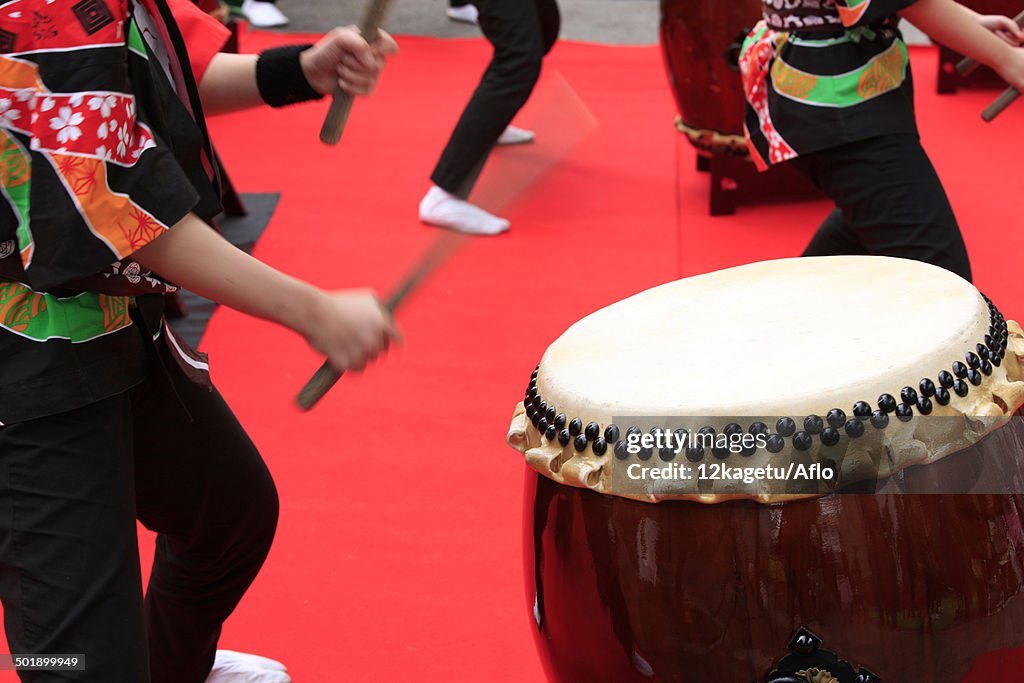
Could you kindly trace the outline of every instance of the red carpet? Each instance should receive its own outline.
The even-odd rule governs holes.
[[[480,186],[514,223],[509,235],[470,242],[398,315],[408,342],[361,377],[346,377],[314,412],[303,415],[292,406],[296,392],[321,360],[294,335],[227,310],[217,312],[205,339],[219,385],[262,450],[277,480],[282,500],[282,522],[270,560],[243,604],[227,625],[222,645],[284,659],[298,683],[345,681],[539,681],[543,679],[529,630],[522,572],[522,463],[503,442],[511,412],[544,348],[572,322],[603,305],[677,277],[761,259],[796,255],[828,209],[823,202],[742,208],[735,217],[708,217],[706,179],[693,171],[693,155],[672,130],[674,110],[658,48],[616,48],[564,42],[547,61],[543,86],[520,120],[537,123],[538,146],[500,153]],[[416,209],[440,150],[490,54],[483,42],[407,38],[374,97],[357,103],[340,147],[327,149],[316,140],[326,103],[223,117],[212,123],[215,139],[238,188],[247,192],[281,191],[283,200],[255,254],[273,265],[327,287],[371,285],[384,293],[438,233],[417,223]],[[1023,105],[986,127],[977,115],[996,93],[970,92],[939,99],[934,93],[935,52],[914,50],[922,133],[965,230],[978,284],[1012,317],[1024,315],[1021,284],[1011,271],[1022,242],[1014,199],[1019,172],[1011,151],[1024,119]],[[243,48],[252,52],[280,41],[279,35],[247,35]],[[502,192],[501,171],[516,179],[517,198]],[[529,184],[530,169],[545,171],[542,182]],[[553,105],[576,107],[560,118]]]
[[[677,276],[672,103],[656,50],[565,45],[556,50],[547,75],[564,79],[546,85],[531,112],[543,122],[555,116],[544,105],[578,96],[600,126],[507,211],[514,228],[508,236],[471,242],[410,301],[399,317],[408,343],[361,378],[346,378],[314,412],[301,416],[292,406],[295,393],[320,360],[296,336],[226,310],[214,317],[205,346],[217,358],[215,377],[264,452],[279,484],[284,509],[280,532],[266,570],[227,630],[225,643],[286,657],[298,681],[537,681],[543,679],[528,628],[521,550],[522,463],[503,442],[513,407],[544,347],[571,322],[610,301]],[[483,42],[405,39],[375,98],[357,104],[339,149],[324,148],[315,139],[325,107],[313,106],[217,121],[215,133],[237,183],[248,192],[270,187],[282,192],[281,206],[255,254],[325,286],[371,284],[384,292],[438,233],[417,223],[416,208],[441,149],[490,54]],[[544,169],[564,145],[539,130]],[[481,179],[484,192],[500,194],[494,180]]]

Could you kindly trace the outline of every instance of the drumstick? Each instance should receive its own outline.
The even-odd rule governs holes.
[[[339,141],[348,118],[354,99],[352,95],[343,91],[340,86],[336,85],[330,107],[326,116],[320,132],[320,140],[324,143],[330,145],[336,145]],[[391,0],[371,0],[367,13],[360,27],[362,35],[367,42],[372,44],[378,37],[379,29],[390,7]]]
[[[969,75],[981,65],[978,62],[972,58],[966,57],[957,64],[956,69],[960,75],[965,77]],[[1015,17],[1014,20],[1020,28],[1024,28],[1024,11],[1023,11]]]
[[[982,112],[982,118],[987,122],[991,122],[995,118],[1019,97],[1021,92],[1012,87],[1006,89],[1002,95],[998,98],[987,108]]]
[[[450,232],[443,235],[435,240],[413,268],[399,283],[382,306],[391,315],[426,277],[448,259],[467,238],[464,234]],[[297,403],[302,410],[309,411],[329,391],[342,375],[325,362],[298,394]]]

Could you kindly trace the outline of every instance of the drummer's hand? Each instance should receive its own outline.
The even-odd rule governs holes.
[[[386,349],[392,339],[399,340],[400,336],[391,317],[374,294],[368,289],[342,290],[330,293],[322,292],[315,304],[306,329],[301,331],[310,345],[325,356],[330,366],[337,372],[359,371]]]
[[[1014,20],[1008,17],[999,15],[981,15],[976,13],[977,20],[981,25],[994,33],[1008,43],[1015,46],[1024,43],[1024,30],[1021,29]]]
[[[1024,94],[1024,48],[1016,48],[1009,51],[1009,58],[1003,61],[999,66],[997,70],[1001,77],[1011,86]]]
[[[398,52],[398,45],[391,36],[382,30],[378,38],[371,45],[366,42],[355,27],[338,27],[328,33],[312,47],[300,53],[300,62],[305,77],[312,88],[323,95],[332,94],[338,85],[343,91],[353,95],[369,95],[375,87],[385,64],[386,58]]]

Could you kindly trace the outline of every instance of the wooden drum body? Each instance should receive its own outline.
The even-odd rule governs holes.
[[[740,500],[711,505],[685,501],[668,501],[653,505],[558,484],[531,470],[527,473],[525,528],[527,592],[537,643],[551,680],[567,682],[761,682],[784,654],[791,636],[802,627],[812,631],[843,658],[889,682],[960,683],[983,654],[991,668],[1008,649],[1024,645],[1024,499],[1021,494],[841,494],[771,506]],[[1005,456],[1007,486],[1023,492],[1019,462],[1024,456],[1024,428],[1016,421],[949,462]],[[1019,669],[978,678],[979,683],[1010,683],[1021,680]]]

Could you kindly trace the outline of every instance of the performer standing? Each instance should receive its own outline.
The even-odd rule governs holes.
[[[505,133],[503,144],[532,141],[532,133],[513,128],[505,130],[528,99],[539,77],[543,59],[555,43],[560,27],[560,16],[556,0],[476,0],[482,32],[494,49],[493,57],[471,99],[458,122],[431,178],[433,185],[420,203],[419,214],[422,222],[471,234],[492,235],[507,231],[510,223],[466,201],[493,147]]]
[[[205,223],[220,211],[216,169],[202,111],[228,111],[263,104],[278,106],[321,97],[339,84],[354,95],[369,93],[395,44],[386,34],[371,46],[352,30],[336,29],[314,45],[276,48],[257,55],[212,55],[228,36],[225,29],[186,0],[52,0],[10,0],[0,15],[0,166],[4,183],[0,208],[0,550],[0,591],[10,652],[29,654],[82,653],[84,671],[20,671],[22,681],[86,681],[90,683],[185,683],[289,680],[277,664],[261,658],[230,656],[213,669],[220,628],[260,569],[274,536],[279,503],[270,473],[242,427],[208,380],[206,357],[191,350],[162,320],[163,294],[182,286],[238,310],[282,324],[301,334],[339,370],[359,369],[385,349],[394,328],[375,297],[364,291],[325,292],[272,269],[228,244]],[[143,601],[135,519],[159,534],[148,590]],[[176,16],[203,58],[190,62]]]
[[[745,40],[740,63],[748,105],[746,128],[751,155],[760,168],[789,161],[837,203],[807,247],[803,255],[872,254],[916,259],[942,266],[970,280],[971,270],[964,241],[940,180],[921,145],[916,128],[909,54],[896,25],[901,15],[940,42],[994,68],[1012,85],[1024,87],[1024,51],[1007,44],[1020,42],[1024,35],[1009,17],[982,16],[950,0],[837,0],[834,5],[815,0],[781,3],[764,0],[764,18]],[[1007,36],[1006,42],[992,35],[991,30]]]

